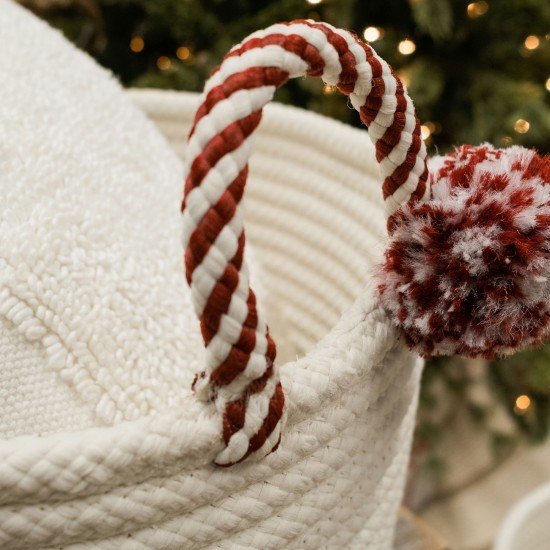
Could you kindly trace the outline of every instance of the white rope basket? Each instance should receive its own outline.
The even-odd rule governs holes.
[[[281,366],[281,375],[288,403],[288,421],[280,449],[260,463],[246,463],[220,470],[210,464],[220,445],[215,421],[193,404],[186,410],[143,418],[134,422],[47,437],[8,440],[0,443],[1,520],[0,539],[3,548],[34,548],[48,546],[119,548],[302,548],[343,547],[390,548],[403,488],[414,422],[421,362],[402,348],[372,289],[364,290],[372,250],[379,250],[384,228],[372,148],[364,133],[316,115],[280,105],[267,106],[253,162],[247,209],[249,234],[269,279],[264,281],[267,311],[282,354],[306,356]],[[197,102],[197,95],[134,90],[130,96],[150,116],[181,155]],[[301,168],[297,159],[307,159],[307,166]]]
[[[286,423],[278,450],[259,461],[248,460],[225,469],[211,463],[224,447],[220,437],[220,417],[190,394],[180,407],[172,406],[128,420],[115,417],[112,423],[0,438],[0,547],[4,549],[43,548],[161,549],[228,548],[356,548],[391,549],[408,463],[422,364],[417,356],[404,349],[397,332],[380,306],[368,272],[383,250],[385,226],[377,163],[367,133],[298,109],[268,105],[257,139],[246,202],[246,228],[261,270],[254,275],[261,287],[262,306],[278,345],[281,382],[286,396]],[[192,94],[133,90],[129,96],[154,122],[181,156],[199,98]],[[28,311],[2,295],[0,314],[15,324],[24,319],[24,334],[38,334],[35,320],[27,322]],[[19,341],[9,337],[6,349],[16,349]],[[147,197],[133,199],[146,208]]]

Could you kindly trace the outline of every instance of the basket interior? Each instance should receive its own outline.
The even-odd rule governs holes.
[[[332,328],[342,313],[361,293],[370,277],[369,271],[382,254],[385,232],[380,178],[372,145],[365,130],[357,130],[330,119],[298,109],[270,103],[264,110],[263,120],[255,134],[254,152],[250,161],[250,176],[245,196],[247,237],[260,261],[262,271],[255,277],[266,291],[261,304],[265,311],[271,331],[277,343],[279,362],[285,362],[303,355]],[[132,97],[156,124],[182,158],[185,150],[185,138],[189,130],[197,99],[194,95],[156,92],[132,92]],[[158,93],[163,93],[162,105],[154,99]]]

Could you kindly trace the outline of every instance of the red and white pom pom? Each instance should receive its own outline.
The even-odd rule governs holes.
[[[405,206],[398,215],[382,269],[380,288],[383,305],[404,331],[408,344],[424,356],[454,354],[489,357],[513,352],[525,346],[537,345],[550,336],[550,157],[541,157],[534,151],[517,146],[506,149],[495,149],[488,144],[479,147],[461,146],[455,153],[432,159],[430,169],[432,198],[426,202]]]

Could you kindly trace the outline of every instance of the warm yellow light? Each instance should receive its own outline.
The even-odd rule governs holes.
[[[402,41],[401,41],[398,46],[398,50],[401,54],[405,55],[409,55],[413,53],[416,49],[416,45],[415,44],[412,40],[406,39]]]
[[[327,94],[331,94],[334,93],[335,89],[334,87],[328,84],[325,84],[323,88],[323,93]]]
[[[161,70],[166,70],[170,68],[171,66],[171,62],[169,58],[165,56],[162,56],[158,58],[156,63],[158,68]]]
[[[425,140],[429,138],[432,132],[428,126],[429,125],[422,125],[421,128],[421,136],[423,140]]]
[[[475,2],[468,4],[467,9],[467,13],[470,18],[476,18],[487,13],[489,7],[487,2],[480,0],[482,1]]]
[[[528,132],[530,127],[530,123],[527,121],[523,119],[519,119],[515,122],[514,129],[515,131],[519,133],[524,134]]]
[[[534,35],[529,35],[525,40],[524,44],[527,49],[532,50],[533,50],[539,47],[540,43],[540,41],[538,37]]]
[[[410,72],[407,68],[403,68],[396,72],[399,79],[400,79],[403,84],[407,87],[410,85]]]
[[[504,136],[501,141],[505,145],[509,145],[511,144],[513,140],[511,136]]]
[[[531,402],[530,398],[526,395],[521,395],[516,399],[515,406],[518,410],[523,411],[527,410],[530,406]]]
[[[545,86],[548,91],[550,91],[550,79],[549,77],[546,81]]]
[[[425,123],[425,125],[431,134],[436,133],[437,133],[441,131],[441,123],[429,121]]]
[[[308,3],[314,5],[320,4],[323,1],[321,0],[307,0]]]
[[[141,52],[144,48],[144,41],[142,37],[140,36],[133,36],[130,42],[130,48],[133,52],[137,53]]]
[[[181,60],[188,60],[191,55],[191,52],[189,48],[185,46],[179,46],[181,47],[177,48],[176,53],[177,57]]]
[[[364,29],[363,35],[366,41],[371,42],[373,42],[382,38],[383,34],[383,30],[379,28],[375,27],[368,27]]]

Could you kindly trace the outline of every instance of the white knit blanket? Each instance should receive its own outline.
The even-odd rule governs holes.
[[[130,103],[113,77],[47,26],[8,0],[0,0],[0,34],[2,45],[0,60],[1,99],[0,104],[0,437],[7,438],[25,434],[49,434],[58,431],[113,424],[181,404],[188,394],[192,377],[202,361],[202,343],[184,277],[179,208],[183,189],[181,164],[151,123]]]

